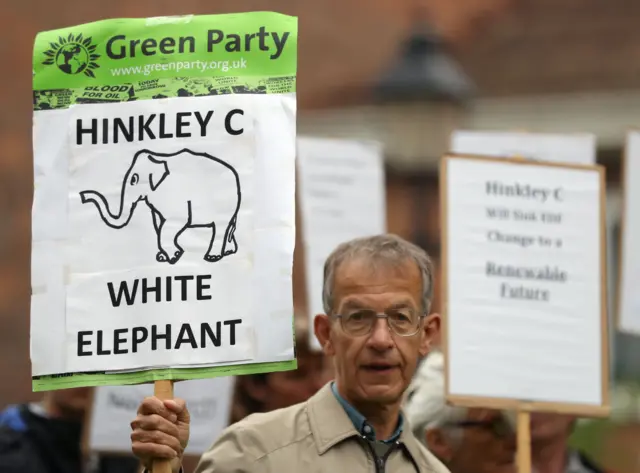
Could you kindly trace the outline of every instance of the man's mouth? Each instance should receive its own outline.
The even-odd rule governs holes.
[[[397,368],[397,364],[385,363],[369,363],[371,364],[362,365],[364,369],[370,372],[381,373],[387,373],[396,368]]]

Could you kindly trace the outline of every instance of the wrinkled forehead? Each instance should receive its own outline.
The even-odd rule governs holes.
[[[336,268],[334,279],[334,299],[335,307],[340,309],[347,305],[359,308],[366,307],[381,310],[390,308],[386,306],[418,308],[421,304],[422,294],[422,278],[418,266],[413,260],[409,259],[394,261],[383,259],[374,259],[363,257],[355,257],[344,261]]]

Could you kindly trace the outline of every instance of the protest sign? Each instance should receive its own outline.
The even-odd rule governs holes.
[[[599,416],[608,413],[608,352],[607,348],[604,171],[601,166],[565,165],[518,160],[449,155],[443,158],[441,169],[444,315],[443,320],[447,399],[454,404],[532,410],[562,411],[584,416]]]
[[[275,13],[259,13],[107,20],[39,33],[34,44],[34,189],[32,249],[31,353],[34,391],[81,386],[132,384],[164,379],[190,379],[295,368],[291,274],[295,233],[295,150],[297,18]]]
[[[458,130],[452,133],[450,151],[455,154],[462,154],[501,157],[519,157],[527,159],[572,164],[596,164],[596,139],[594,134],[566,134],[493,131]]]
[[[592,417],[607,416],[609,412],[606,265],[605,175],[603,166],[547,163],[535,160],[453,155],[443,157],[440,174],[441,186],[443,262],[443,346],[445,357],[445,392],[448,403],[470,407],[487,407],[517,412],[517,464],[519,473],[531,473],[530,411],[545,411]]]
[[[621,331],[640,335],[640,292],[638,288],[640,284],[640,157],[640,131],[635,130],[628,132],[624,159],[623,184],[624,193],[621,229],[620,276],[619,280],[618,315],[618,327]]]
[[[299,193],[301,206],[309,318],[313,327],[312,319],[317,314],[324,312],[322,297],[324,263],[329,254],[341,243],[354,238],[386,232],[386,212],[385,189],[382,149],[379,144],[371,142],[305,137],[298,139],[298,173],[300,180]],[[318,341],[310,329],[310,344],[312,348],[320,349]]]
[[[88,424],[89,431],[86,449],[92,452],[109,453],[131,453],[131,432],[130,423],[136,417],[138,408],[143,398],[153,395],[153,386],[143,384],[131,386],[105,386],[96,388],[93,397],[93,404]],[[175,395],[185,401],[191,417],[189,442],[184,455],[200,456],[210,448],[214,441],[228,424],[228,419],[233,393],[234,377],[220,377],[216,378],[186,381],[176,384]]]

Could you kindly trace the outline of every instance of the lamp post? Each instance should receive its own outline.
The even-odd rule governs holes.
[[[384,120],[378,130],[392,159],[400,164],[405,163],[413,168],[424,166],[433,167],[433,163],[448,147],[449,137],[465,110],[465,105],[474,93],[475,87],[455,60],[448,52],[445,42],[424,23],[420,22],[403,45],[400,56],[382,76],[374,88],[374,102]]]
[[[428,189],[437,181],[432,170],[429,176],[422,175],[425,169],[432,169],[442,154],[448,150],[450,136],[465,110],[466,105],[475,92],[475,86],[450,54],[443,40],[423,22],[419,22],[403,46],[398,60],[383,74],[374,91],[374,98],[381,120],[378,132],[385,146],[389,161],[408,169],[412,176],[404,182],[412,187],[413,215],[413,240],[423,248],[435,249],[440,246],[429,237],[423,224],[425,216],[425,204],[429,198]]]

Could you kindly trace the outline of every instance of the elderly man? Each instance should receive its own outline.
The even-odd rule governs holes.
[[[454,473],[515,473],[515,435],[513,415],[487,409],[469,409],[447,405],[445,400],[443,366],[443,357],[441,352],[433,351],[421,365],[408,391],[405,409],[414,434]]]
[[[316,315],[314,322],[315,334],[326,355],[333,357],[336,378],[306,402],[268,413],[254,414],[227,428],[208,452],[203,455],[197,471],[201,473],[297,472],[404,473],[414,472],[447,473],[447,469],[407,430],[400,409],[404,392],[410,383],[419,358],[428,354],[431,339],[439,329],[439,315],[429,313],[433,289],[433,266],[426,252],[394,235],[380,235],[346,242],[336,248],[325,263],[323,297],[325,314]],[[179,472],[182,453],[188,441],[189,415],[183,401],[161,401],[156,398],[146,398],[141,405],[138,416],[132,423],[132,450],[148,467],[154,458],[171,458],[174,472]]]

